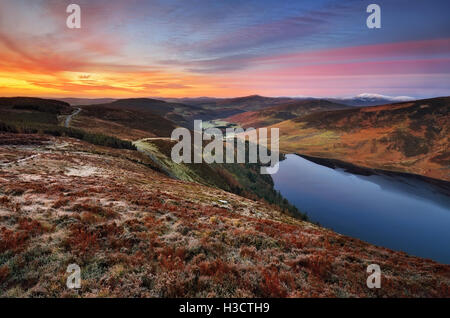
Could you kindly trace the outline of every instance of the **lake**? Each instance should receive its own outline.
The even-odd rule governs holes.
[[[302,212],[306,212],[311,220],[342,234],[357,238],[373,244],[408,253],[408,254],[432,259],[442,263],[450,264],[450,197],[440,188],[420,179],[400,174],[390,173],[386,175],[378,174],[368,176],[349,173],[340,168],[331,168],[315,163],[295,154],[289,154],[280,164],[279,171],[272,176],[277,190]]]

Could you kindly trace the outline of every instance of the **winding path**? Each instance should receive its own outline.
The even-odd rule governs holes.
[[[77,110],[75,110],[72,114],[68,115],[66,119],[65,118],[65,122],[64,126],[67,128],[69,127],[70,123],[71,119],[72,121],[73,116],[75,116],[80,113],[82,109],[81,108],[77,108]]]
[[[174,174],[158,159],[156,155],[147,150],[142,147],[141,143],[146,141],[147,140],[170,140],[170,138],[166,137],[155,137],[151,138],[146,138],[134,141],[133,144],[136,147],[137,151],[138,151],[149,157],[158,167],[170,177],[176,179],[180,179]]]
[[[9,162],[1,163],[0,162],[0,166],[5,166],[5,167],[13,164],[17,164],[23,162],[33,159],[41,155],[42,154],[35,154],[24,158]]]

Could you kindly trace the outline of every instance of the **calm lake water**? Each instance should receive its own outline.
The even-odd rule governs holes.
[[[345,172],[343,169],[334,169],[314,163],[297,155],[289,154],[284,161],[280,162],[280,170],[272,176],[277,190],[301,211],[306,212],[311,220],[316,222],[339,233],[354,237],[376,245],[406,252],[412,255],[433,259],[442,263],[450,264],[450,197],[446,195],[436,187],[426,182],[401,175],[388,176],[382,175],[363,176]]]

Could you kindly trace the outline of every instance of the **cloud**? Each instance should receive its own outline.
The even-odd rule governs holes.
[[[0,94],[16,94],[22,91],[42,94],[117,96],[131,96],[155,93],[171,96],[203,96],[208,94],[220,96],[236,96],[240,94],[305,95],[346,95],[369,90],[391,95],[416,94],[420,87],[429,92],[448,92],[450,68],[450,34],[431,32],[448,23],[448,19],[443,22],[441,14],[417,31],[415,26],[408,31],[408,41],[404,40],[404,28],[388,28],[392,20],[392,12],[384,15],[387,28],[369,36],[364,25],[365,11],[361,1],[290,1],[282,2],[271,0],[225,1],[216,2],[199,0],[185,1],[159,1],[79,0],[82,10],[82,29],[72,31],[65,26],[67,2],[58,0],[7,0],[0,3]],[[405,14],[399,12],[400,4],[390,8],[404,18]]]
[[[192,86],[179,83],[158,82],[157,82],[156,83],[144,84],[140,85],[140,86],[143,90],[146,89],[182,89],[191,88]]]

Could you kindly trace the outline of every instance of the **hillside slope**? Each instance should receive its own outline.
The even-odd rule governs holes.
[[[105,104],[110,103],[115,101],[115,99],[107,98],[95,98],[91,99],[87,98],[62,98],[58,99],[58,100],[69,103],[70,105],[75,106],[87,105],[100,104]]]
[[[0,296],[49,297],[333,297],[447,297],[450,293],[450,267],[371,245],[287,216],[274,207],[220,190],[193,183],[171,179],[155,171],[142,162],[138,152],[95,146],[69,138],[14,134],[0,134],[3,144],[0,148],[0,275]],[[77,263],[82,270],[82,285],[79,291],[66,289],[67,265]],[[367,265],[379,264],[382,270],[382,289],[370,289],[366,287]]]
[[[404,102],[414,100],[414,98],[407,96],[387,96],[378,94],[368,93],[363,93],[356,96],[348,98],[328,98],[327,100],[334,102],[341,103],[351,106],[363,107],[364,106],[375,106],[388,104],[400,102]]]
[[[73,113],[80,107],[81,111],[70,120],[70,127],[76,128],[96,134],[103,134],[131,140],[148,137],[161,136],[168,137],[177,125],[164,117],[166,109],[161,105],[166,103],[161,101],[152,102],[136,100],[128,103],[124,100],[120,100],[115,103],[108,104],[82,105],[74,107],[63,101],[24,97],[15,98],[0,98],[0,121],[9,124],[20,127],[24,126],[28,127],[48,129],[54,126],[62,126],[67,116]]]
[[[183,163],[177,164],[172,161],[171,156],[171,151],[176,142],[163,138],[149,138],[135,141],[134,143],[138,150],[150,158],[159,169],[169,176],[181,180],[195,182],[200,184],[218,188],[251,199],[261,199],[280,208],[283,212],[300,219],[307,219],[306,215],[302,213],[285,199],[281,195],[274,187],[274,183],[270,175],[264,175],[260,173],[261,164],[238,164],[224,163],[220,164],[216,163],[210,164],[204,163]]]
[[[196,98],[174,99],[168,99],[173,102],[178,101],[184,103],[201,107],[205,109],[215,110],[220,109],[235,109],[241,111],[241,112],[261,109],[272,106],[289,102],[294,100],[292,98],[284,97],[268,97],[256,95],[252,95],[248,96],[231,98]]]
[[[161,100],[145,98],[134,98],[130,99],[120,99],[110,103],[85,106],[82,107],[87,110],[92,109],[99,111],[103,108],[113,110],[111,109],[126,111],[150,114],[149,113],[160,116],[167,120],[175,123],[179,126],[190,128],[192,128],[194,119],[203,119],[205,120],[219,117],[221,113],[217,113],[213,110],[206,110],[201,107],[179,103],[174,103],[166,102]]]
[[[312,99],[310,100],[292,101],[275,106],[262,109],[258,111],[250,111],[235,115],[224,119],[226,122],[236,123],[245,128],[251,127],[258,128],[275,124],[287,120],[306,115],[311,113],[330,110],[345,109],[350,107],[348,106],[337,103],[330,102],[326,100],[316,99]]]
[[[450,97],[443,97],[386,105],[316,113],[285,121],[274,126],[280,129],[280,148],[286,152],[300,153],[318,157],[337,159],[349,162],[360,166],[413,173],[445,180],[450,180],[450,151],[449,147],[450,125]]]
[[[216,119],[229,117],[238,114],[244,113],[248,111],[255,111],[293,101],[293,98],[281,97],[267,97],[256,95],[251,95],[249,96],[230,98],[192,98],[170,99],[166,99],[167,101],[183,103],[200,107],[206,111],[209,116],[196,118],[197,119]]]
[[[101,133],[114,136],[131,141],[142,138],[159,136],[166,137],[170,136],[172,132],[177,126],[176,124],[151,110],[141,109],[132,109],[117,107],[109,107],[105,105],[91,105],[89,106],[80,106],[82,110],[79,115],[75,116],[71,122],[72,127],[83,129],[90,132]]]
[[[147,164],[169,176],[174,178],[219,188],[252,199],[262,199],[281,208],[285,212],[296,217],[305,219],[305,215],[301,214],[296,208],[288,203],[274,188],[273,181],[270,176],[260,174],[260,165],[256,164],[175,164],[171,159],[171,150],[175,142],[168,137],[176,126],[171,122],[144,107],[136,109],[127,109],[90,106],[83,108],[72,108],[65,103],[50,100],[30,99],[2,99],[3,105],[0,110],[14,110],[10,115],[0,118],[0,132],[15,133],[39,133],[47,135],[72,137],[89,142],[93,144],[123,149],[139,150],[147,159]],[[63,116],[61,111],[55,105],[67,107]],[[8,137],[4,142],[8,142],[12,139]],[[46,116],[40,116],[42,112]],[[14,107],[21,105],[18,109]]]
[[[30,99],[2,99],[3,105],[0,111],[15,110],[8,115],[0,118],[0,132],[17,133],[39,133],[47,135],[72,137],[98,145],[124,149],[140,150],[142,156],[146,157],[151,166],[171,177],[182,180],[196,182],[201,184],[219,188],[252,199],[262,199],[283,209],[284,212],[299,218],[306,218],[296,208],[288,203],[274,188],[273,180],[267,175],[260,175],[260,166],[256,164],[187,164],[174,164],[171,158],[171,150],[175,142],[168,137],[176,126],[171,122],[144,107],[137,109],[127,109],[90,106],[83,108],[72,108],[65,103],[50,100]],[[59,107],[66,106],[65,115],[57,115],[62,112],[54,106],[55,102]],[[22,105],[16,110],[16,105]],[[42,112],[46,116],[40,116]],[[11,139],[7,138],[5,143]]]
[[[16,125],[22,126],[32,122],[38,125],[57,125],[62,117],[70,114],[74,109],[67,103],[55,100],[35,98],[25,97],[14,97],[12,98],[0,98],[0,121],[12,123]]]

